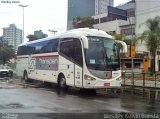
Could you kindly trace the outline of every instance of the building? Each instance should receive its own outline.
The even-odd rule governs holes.
[[[49,36],[41,31],[43,30],[36,30],[35,32],[34,30],[34,34],[38,39],[42,38],[45,38]]]
[[[76,16],[83,17],[90,16],[94,16],[95,14],[95,0],[68,0],[68,13],[67,24],[67,28],[68,30],[73,28],[72,22],[74,17],[75,18]]]
[[[151,18],[152,19],[157,16],[160,16],[160,1],[158,0],[153,0],[155,1],[151,0],[143,1],[139,0],[135,0],[136,2],[136,35],[137,37],[141,35],[146,29],[147,31],[147,28],[144,23],[145,23],[147,19]],[[140,51],[147,51],[146,43],[144,42],[140,43],[142,42],[139,42],[136,47],[137,50]],[[156,64],[155,67],[156,65],[155,69],[156,71],[160,71],[160,55],[157,55],[155,63]]]
[[[12,45],[15,51],[17,50],[18,45],[22,43],[22,30],[17,28],[15,24],[10,24],[9,27],[7,27],[3,28],[3,41],[7,41],[8,43],[8,45]]]
[[[145,24],[145,23],[150,17],[151,19],[157,16],[160,16],[160,8],[159,10],[160,3],[159,1],[147,0],[148,1],[142,0],[144,1],[138,0],[130,0],[132,1],[128,2],[123,5],[117,6],[117,8],[127,10],[128,15],[130,19],[130,23],[129,20],[125,21],[116,19],[108,18],[106,13],[94,16],[96,23],[94,26],[95,28],[103,30],[107,32],[112,35],[112,34],[116,33],[119,34],[123,33],[127,35],[128,38],[132,39],[139,37],[147,28]],[[148,49],[147,49],[145,41],[142,42],[140,41],[136,43],[136,56],[134,59],[134,67],[136,67],[140,69],[146,69],[150,67],[150,61],[148,53]],[[155,69],[156,71],[160,71],[160,56],[157,54],[155,63],[156,65]],[[127,64],[128,69],[130,66],[131,68],[131,58],[127,57],[129,58],[122,58],[123,62],[123,63]],[[133,38],[132,36],[133,33]]]
[[[3,43],[3,38],[4,37],[0,36],[0,47],[2,47],[4,42]]]
[[[95,0],[95,15],[97,15],[102,14],[107,12],[107,6],[113,6],[113,0]]]
[[[26,37],[30,40],[28,41],[32,41],[44,38],[48,37],[49,36],[41,31],[43,30],[38,30],[34,31],[34,34],[31,34]]]
[[[129,19],[126,21],[118,19],[113,18],[109,18],[107,13],[105,13],[93,16],[95,20],[95,23],[94,28],[100,29],[103,30],[112,35],[115,33],[119,34],[123,33],[127,35],[130,39],[132,36],[132,32],[134,36],[135,34],[135,12],[136,6],[135,1],[130,1],[132,2],[129,2],[123,5],[118,6],[116,7],[124,10],[127,10],[127,12]]]
[[[72,21],[74,20],[72,19],[78,16],[79,17],[93,16],[105,13],[107,12],[107,6],[113,6],[113,1],[115,0],[68,0],[68,12],[67,27],[68,30],[73,28]]]
[[[113,18],[111,18],[107,16],[109,14],[105,13],[98,15],[94,16],[95,21],[94,28],[100,29],[105,31],[109,34],[112,35],[116,33],[117,34],[125,34],[127,38],[134,40],[134,39],[136,36],[136,29],[135,31],[136,25],[136,4],[135,0],[130,1],[122,5],[117,6],[116,8],[122,9],[127,11],[127,13],[128,19],[126,21],[124,20]],[[144,65],[146,64],[144,60],[143,53],[144,52],[141,52],[137,53],[135,58],[133,58],[134,65],[133,63],[134,69],[136,71],[140,71],[144,70]],[[125,70],[131,71],[132,64],[132,60],[129,56],[129,52],[127,57],[122,56],[121,58],[122,66],[126,67],[125,68]],[[129,45],[128,50],[130,50],[130,46]]]

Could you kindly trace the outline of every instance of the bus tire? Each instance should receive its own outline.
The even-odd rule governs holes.
[[[27,71],[24,71],[23,77],[23,81],[26,82],[28,81],[28,76]]]
[[[60,76],[58,80],[58,87],[61,89],[66,89],[67,88],[66,81],[65,77],[64,76]]]

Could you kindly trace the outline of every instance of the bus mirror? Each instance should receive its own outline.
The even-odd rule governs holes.
[[[118,43],[121,43],[123,47],[123,48],[122,52],[125,53],[127,53],[127,44],[125,42],[117,40],[114,40]]]
[[[84,48],[88,49],[89,45],[88,47],[88,40],[86,36],[83,36],[81,37],[83,42]]]

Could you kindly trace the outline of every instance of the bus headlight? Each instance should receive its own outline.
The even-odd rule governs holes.
[[[84,77],[85,80],[90,80],[91,81],[96,80],[96,79],[90,76],[85,74]]]

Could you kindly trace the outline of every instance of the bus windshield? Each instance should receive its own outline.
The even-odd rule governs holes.
[[[89,69],[95,70],[106,71],[115,70],[119,70],[120,68],[120,63],[119,50],[117,45],[113,39],[102,37],[94,37],[90,36],[86,38],[88,38],[88,41],[89,47],[90,48],[86,49],[85,58],[86,56],[86,64]]]

